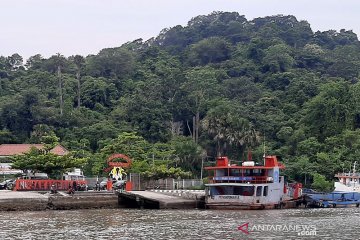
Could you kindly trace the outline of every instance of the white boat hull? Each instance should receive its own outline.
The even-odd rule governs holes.
[[[334,187],[335,185],[335,190],[333,191],[338,192],[360,192],[360,185],[357,184],[353,184],[345,185],[339,182],[335,182]]]

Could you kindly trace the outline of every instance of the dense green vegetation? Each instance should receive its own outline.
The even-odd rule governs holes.
[[[139,39],[116,48],[103,49],[97,55],[64,57],[60,53],[47,59],[39,55],[31,56],[23,66],[23,58],[17,54],[0,58],[0,143],[40,142],[42,137],[54,133],[67,148],[76,152],[77,157],[85,157],[89,159],[85,167],[87,173],[97,174],[102,171],[104,160],[107,154],[117,151],[127,154],[135,160],[134,171],[148,171],[152,169],[160,175],[167,169],[179,167],[200,177],[201,159],[213,160],[216,155],[226,155],[237,161],[244,160],[249,148],[258,162],[262,161],[264,139],[266,139],[266,153],[280,155],[287,166],[286,174],[289,180],[301,181],[310,186],[312,179],[331,180],[336,171],[348,171],[352,162],[360,158],[360,85],[358,81],[360,68],[360,44],[356,35],[352,31],[342,30],[338,31],[313,32],[308,22],[298,20],[293,16],[271,16],[250,21],[237,13],[215,12],[206,16],[198,16],[190,20],[187,26],[177,26],[164,30],[155,38],[144,41]]]

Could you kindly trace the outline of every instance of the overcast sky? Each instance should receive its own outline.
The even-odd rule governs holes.
[[[115,47],[119,46],[123,43],[140,38],[146,40],[157,35],[162,29],[178,25],[185,25],[193,17],[210,13],[214,11],[236,11],[250,20],[254,18],[279,14],[294,15],[300,20],[306,20],[310,23],[313,30],[345,29],[352,30],[360,36],[360,0],[355,0],[0,0],[0,55],[7,56],[17,52],[25,58],[39,53],[44,56],[48,57],[58,52],[67,56],[78,54],[85,55],[98,53],[102,48]]]

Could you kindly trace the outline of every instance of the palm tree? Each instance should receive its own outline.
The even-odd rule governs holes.
[[[216,107],[209,111],[206,117],[203,119],[202,123],[203,128],[208,131],[209,134],[213,136],[217,144],[217,151],[218,155],[222,155],[226,149],[227,145],[238,146],[244,149],[247,147],[251,147],[255,145],[259,142],[259,134],[254,128],[253,124],[246,119],[242,117],[227,104],[223,104]]]

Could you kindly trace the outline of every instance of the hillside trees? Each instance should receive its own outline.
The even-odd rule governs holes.
[[[38,141],[43,133],[51,130],[66,147],[77,152],[76,158],[90,158],[85,165],[88,174],[98,174],[102,172],[107,153],[121,151],[138,160],[133,170],[156,172],[161,175],[164,169],[180,167],[199,176],[202,158],[213,158],[220,154],[227,154],[230,159],[239,160],[251,148],[254,152],[254,160],[261,162],[265,137],[266,154],[281,154],[288,167],[286,174],[289,179],[305,182],[309,186],[313,180],[324,183],[316,173],[331,181],[334,172],[349,168],[352,162],[359,158],[357,135],[360,127],[359,42],[355,32],[344,30],[334,30],[313,33],[307,21],[298,21],[295,16],[278,15],[248,20],[237,12],[214,12],[208,15],[194,17],[184,26],[179,25],[162,31],[158,36],[146,41],[139,39],[114,48],[107,48],[94,55],[65,57],[59,54],[47,58],[37,54],[29,58],[24,66],[21,55],[0,56],[0,143],[21,143]],[[130,147],[126,140],[135,140]]]

